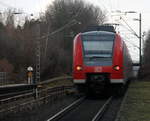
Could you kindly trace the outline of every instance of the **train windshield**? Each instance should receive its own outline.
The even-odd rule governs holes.
[[[85,57],[94,58],[111,58],[112,56],[113,44],[114,38],[114,34],[109,34],[111,35],[86,35],[82,36],[83,44],[84,51],[84,55]]]

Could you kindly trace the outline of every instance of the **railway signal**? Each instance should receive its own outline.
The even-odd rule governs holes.
[[[28,73],[27,72],[28,80],[28,84],[34,83],[33,82],[33,69],[30,65],[27,69]]]

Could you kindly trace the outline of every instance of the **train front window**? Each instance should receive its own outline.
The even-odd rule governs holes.
[[[93,36],[89,35],[88,36],[86,35],[82,37],[83,43],[84,53],[84,57],[91,58],[110,58],[112,57],[113,43],[114,39],[114,35],[100,35],[102,36],[98,35],[91,35]]]

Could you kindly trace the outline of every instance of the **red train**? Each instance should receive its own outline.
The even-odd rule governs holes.
[[[74,38],[73,53],[73,81],[76,85],[77,86],[79,91],[82,92],[95,93],[100,92],[104,89],[109,89],[116,90],[119,92],[121,92],[128,81],[132,76],[132,61],[127,47],[125,43],[122,39],[119,34],[116,33],[113,26],[98,26],[88,30],[86,32],[80,33]]]

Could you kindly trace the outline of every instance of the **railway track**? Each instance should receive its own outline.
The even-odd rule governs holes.
[[[16,84],[6,85],[0,86],[0,100],[6,99],[9,98],[16,96],[25,94],[34,92],[34,88],[35,90],[39,85],[41,86],[45,86],[45,85],[54,83],[64,80],[69,79],[67,80],[71,80],[73,78],[70,76],[65,76],[61,77],[58,77],[54,78],[44,81],[40,82],[37,84]],[[52,89],[51,91],[53,91]]]
[[[0,100],[1,100],[15,96],[19,95],[23,95],[24,94],[33,92],[33,89],[36,88],[36,85],[30,84],[14,84],[12,85],[0,86]]]
[[[99,100],[93,99],[88,99],[84,97],[82,97],[79,99],[75,101],[71,104],[65,108],[63,109],[59,112],[48,119],[45,121],[99,121],[103,116],[103,115],[111,102],[113,97],[112,96],[107,99],[100,99],[102,100],[98,99]]]
[[[74,87],[70,86],[64,86],[60,87],[57,87],[44,89],[39,91],[38,92],[39,97],[37,98],[34,97],[35,93],[33,92],[31,92],[15,96],[9,97],[10,98],[1,99],[0,102],[0,117],[4,116],[4,114],[6,114],[10,112],[15,112],[21,109],[21,108],[24,109],[29,106],[31,108],[35,106],[33,105],[43,104],[49,101],[50,103],[53,100],[66,94],[66,91],[71,89]]]
[[[50,89],[48,92],[52,94],[46,98],[45,97],[37,100],[29,101],[24,102],[26,103],[21,104],[17,102],[14,108],[12,104],[11,107],[7,109],[5,104],[4,107],[4,111],[1,110],[0,116],[0,120],[4,120],[21,121],[30,121],[34,120],[43,121],[114,121],[115,118],[117,113],[120,106],[117,99],[111,97],[108,99],[91,99],[84,97],[80,98],[80,99],[75,95],[69,95],[65,97],[62,95],[64,91],[63,92],[64,89],[58,93],[57,91],[55,95],[55,93],[56,89]],[[27,110],[28,112],[28,108],[32,109],[32,107],[38,107],[40,108],[36,108],[36,110],[30,110],[30,113],[26,112]],[[5,116],[9,113],[10,117]],[[24,111],[19,113],[14,113],[20,111]],[[119,102],[121,102],[121,100],[119,97]],[[45,103],[45,102],[49,102],[50,103]],[[43,107],[39,107],[40,105]]]
[[[113,97],[112,96],[109,98],[108,99],[100,109],[97,113],[92,120],[93,121],[99,121],[102,117],[104,113],[108,107],[111,102]]]

